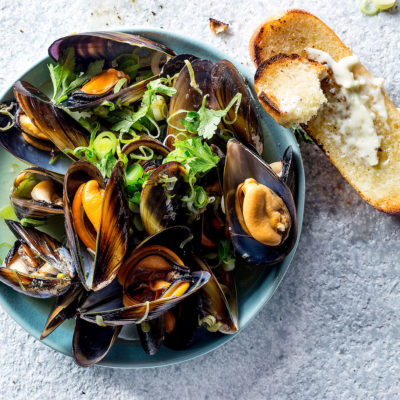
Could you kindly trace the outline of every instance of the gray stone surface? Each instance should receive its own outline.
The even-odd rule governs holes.
[[[58,354],[32,338],[0,309],[0,399],[147,399],[151,398],[234,399],[398,399],[400,395],[400,340],[399,317],[400,295],[399,238],[400,218],[382,214],[365,204],[326,159],[312,146],[302,145],[307,181],[306,209],[302,238],[290,270],[274,297],[249,326],[234,340],[212,353],[190,362],[165,368],[135,371],[112,370],[96,367],[85,370],[78,368],[71,359]],[[374,74],[386,78],[386,88],[396,104],[400,106],[400,83],[399,64],[400,52],[399,13],[383,13],[374,17],[366,17],[359,11],[358,0],[318,0],[190,1],[184,0],[86,1],[0,0],[0,91],[8,86],[31,65],[45,56],[48,44],[57,37],[76,31],[138,25],[160,27],[181,32],[210,43],[250,66],[247,43],[252,31],[261,20],[279,10],[294,6],[306,8],[323,18],[354,51]],[[208,29],[208,16],[231,23],[230,34],[214,37]]]

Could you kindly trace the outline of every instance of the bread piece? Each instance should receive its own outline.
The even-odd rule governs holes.
[[[321,107],[316,116],[303,127],[345,178],[364,199],[375,208],[388,213],[400,213],[400,113],[383,91],[384,101],[387,113],[387,120],[375,115],[373,123],[381,140],[378,154],[378,164],[374,166],[369,165],[359,158],[345,151],[342,146],[336,139],[339,131],[331,119],[335,117],[335,107],[340,106],[342,99],[337,95],[338,88],[332,79],[324,79],[321,83],[322,89],[328,101]],[[352,54],[331,29],[316,17],[302,10],[290,10],[285,13],[267,20],[259,27],[253,35],[250,42],[250,55],[257,66],[263,62],[280,53],[303,55],[306,48],[315,48],[330,54],[333,59],[337,61]],[[352,71],[356,79],[364,79],[370,82],[375,82],[370,74],[360,63]],[[282,80],[280,84],[287,85]]]
[[[320,63],[297,55],[278,54],[263,62],[259,67],[255,76],[255,87],[259,100],[263,106],[274,119],[280,124],[289,127],[294,123],[306,123],[317,113],[320,108],[327,100],[322,90],[320,81],[327,75],[327,66]]]

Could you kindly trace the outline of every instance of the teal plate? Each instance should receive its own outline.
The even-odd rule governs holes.
[[[212,351],[232,339],[235,335],[212,334],[205,331],[200,335],[195,345],[185,351],[173,351],[162,346],[156,355],[150,356],[143,351],[139,342],[118,339],[107,356],[99,365],[118,368],[145,368],[169,365],[189,360]],[[240,326],[242,331],[272,296],[279,285],[288,269],[298,243],[283,262],[270,268],[261,268],[253,267],[239,268],[235,271],[238,287]],[[289,144],[293,147],[297,168],[297,188],[295,196],[298,216],[298,241],[302,225],[304,207],[305,187],[304,171],[299,146],[293,134],[288,130],[276,124],[268,114],[257,105],[265,138],[264,159],[269,162],[278,161]],[[17,293],[7,286],[0,283],[0,303],[3,308],[16,322],[37,339],[39,338],[52,305],[53,300],[39,300]],[[142,29],[133,29],[126,32],[139,34],[164,44],[173,49],[178,53],[188,53],[214,61],[225,59],[232,61],[252,88],[253,77],[251,73],[228,56],[205,43],[174,33],[158,29],[146,28]],[[74,320],[68,320],[42,342],[53,349],[71,357],[71,348]],[[19,170],[24,168],[24,164],[0,148],[0,188],[11,188],[13,180]],[[40,87],[49,85],[47,65],[51,59],[46,58],[33,67],[20,78]],[[0,221],[0,242],[13,243],[14,239],[3,221]],[[0,194],[0,205],[8,204],[8,190],[2,190]],[[12,87],[0,98],[0,102],[12,99]]]

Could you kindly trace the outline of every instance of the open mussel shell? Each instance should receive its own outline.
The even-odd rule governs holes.
[[[142,347],[145,352],[150,355],[153,355],[157,353],[164,339],[164,329],[163,316],[149,321],[146,321],[137,325],[137,330]]]
[[[65,292],[70,286],[75,273],[74,266],[68,250],[63,247],[59,242],[48,235],[33,228],[24,227],[19,223],[15,221],[6,220],[7,225],[18,239],[7,255],[2,266],[0,268],[0,281],[11,287],[18,292],[34,297],[45,298],[58,296]],[[58,276],[62,273],[62,277]]]
[[[89,32],[66,36],[56,40],[49,48],[49,55],[57,62],[65,49],[73,47],[80,63],[88,63],[95,60],[102,60],[111,61],[121,54],[135,52],[138,56],[148,60],[148,66],[150,66],[152,56],[156,53],[160,53],[171,57],[175,55],[174,51],[161,44],[141,36],[118,32]]]
[[[235,121],[231,124],[226,124],[225,128],[233,131],[236,138],[244,144],[253,148],[261,155],[263,151],[263,136],[259,122],[254,102],[247,85],[239,72],[233,64],[227,60],[219,60],[215,65],[212,72],[211,86],[220,109],[225,109],[236,94],[239,93],[242,95],[240,105],[237,113],[235,116],[235,107],[231,108],[226,117],[226,121]]]
[[[101,361],[108,353],[119,334],[121,327],[109,327],[111,326],[103,327],[86,321],[77,316],[72,345],[73,358],[78,365],[82,367],[89,367]]]
[[[159,76],[154,76],[152,77],[131,85],[122,89],[115,93],[112,89],[104,94],[98,95],[89,95],[81,91],[77,90],[72,93],[71,94],[66,102],[65,106],[72,111],[79,111],[98,106],[107,101],[113,102],[120,99],[121,104],[125,105],[141,100],[147,88],[149,82],[157,78]]]
[[[49,315],[40,337],[40,341],[44,339],[48,336],[58,327],[66,320],[75,317],[79,304],[86,292],[82,285],[76,283],[72,284],[70,288],[63,294],[57,297],[56,301]]]
[[[184,204],[181,198],[188,193],[190,186],[185,180],[186,171],[183,165],[174,161],[170,161],[155,169],[148,178],[143,187],[140,199],[140,213],[145,231],[150,235],[157,233],[169,226],[183,224],[185,223],[186,214],[184,208]]]
[[[170,332],[165,331],[163,344],[167,347],[176,350],[183,350],[188,348],[194,343],[196,331],[199,327],[198,322],[198,312],[197,310],[199,305],[200,291],[181,302],[169,311],[173,316],[175,320],[175,324],[174,329]]]
[[[78,90],[71,95],[68,100],[66,106],[72,110],[80,110],[93,107],[99,105],[104,101],[114,101],[118,99],[123,103],[130,103],[139,100],[147,89],[147,85],[150,80],[157,78],[161,67],[166,63],[169,58],[174,56],[176,52],[161,44],[140,36],[125,33],[115,32],[91,32],[72,35],[56,40],[49,48],[49,54],[54,60],[59,61],[63,51],[69,48],[74,48],[76,57],[79,63],[86,66],[91,62],[95,60],[105,60],[107,67],[117,57],[122,54],[128,53],[138,55],[140,62],[140,68],[151,67],[152,71],[155,76],[144,81],[133,84],[115,94],[112,90],[101,95],[95,96],[88,95]]]
[[[172,117],[168,126],[167,134],[171,135],[168,139],[166,143],[168,147],[173,148],[174,136],[179,136],[180,131],[174,128],[184,129],[181,120],[185,115],[182,113],[176,114],[179,110],[196,111],[202,106],[203,97],[208,94],[206,103],[206,107],[211,108],[211,104],[216,104],[216,101],[213,97],[214,95],[211,89],[211,79],[213,67],[213,63],[211,61],[203,59],[196,59],[191,63],[193,70],[197,89],[191,86],[191,81],[189,71],[186,65],[182,68],[175,82],[174,87],[178,92],[170,99],[169,114]]]
[[[82,283],[87,290],[98,290],[108,285],[116,276],[127,251],[129,232],[129,209],[125,191],[124,171],[122,162],[118,162],[114,168],[106,185],[101,174],[95,166],[85,161],[79,161],[71,165],[64,179],[64,200],[65,222],[69,247],[73,258],[77,266],[77,271]],[[91,253],[80,239],[77,233],[72,211],[72,205],[74,197],[80,185],[94,179],[99,183],[99,187],[105,189],[100,215],[100,222],[97,234],[95,256]]]
[[[146,160],[135,159],[133,155],[141,155],[140,150],[141,148],[150,149],[153,153],[153,158],[151,161],[155,160],[153,164],[161,163],[157,166],[161,165],[163,159],[169,154],[171,150],[165,146],[158,140],[143,136],[139,139],[131,142],[127,144],[123,147],[122,152],[127,155],[128,159],[128,165],[135,162],[138,162],[142,165],[147,164]]]
[[[273,264],[281,261],[288,255],[295,245],[297,236],[297,216],[295,203],[291,192],[287,185],[283,183],[269,165],[252,151],[235,139],[231,139],[228,144],[223,183],[226,218],[229,229],[229,233],[233,244],[237,252],[247,261],[257,264]],[[257,182],[266,186],[275,192],[283,201],[289,213],[291,220],[291,225],[286,238],[281,245],[275,246],[267,246],[257,241],[246,233],[241,226],[235,211],[235,198],[237,187],[248,178],[254,178]]]
[[[14,85],[14,94],[17,101],[23,111],[40,131],[44,135],[60,150],[73,149],[80,146],[88,146],[89,142],[88,134],[84,130],[79,123],[64,111],[52,104],[46,95],[33,86],[26,82],[22,81],[17,81]]]
[[[21,219],[25,217],[35,219],[45,219],[56,215],[60,215],[64,213],[62,204],[63,182],[63,177],[59,175],[38,167],[36,168],[32,167],[21,171],[15,179],[12,191],[10,195],[10,201],[18,218]]]
[[[190,54],[180,54],[168,60],[163,66],[161,70],[160,75],[162,77],[172,77],[174,76],[182,70],[182,68],[186,66],[185,60],[186,60],[192,63],[195,60],[199,58],[195,56]]]
[[[202,322],[205,328],[211,331],[218,331],[225,334],[233,334],[239,330],[238,308],[236,287],[232,273],[223,270],[216,276],[206,262],[197,256],[192,256],[197,268],[210,273],[211,278],[199,293],[200,301],[199,311]]]
[[[107,287],[96,293],[89,296],[79,309],[81,318],[91,322],[109,326],[130,324],[135,323],[140,324],[146,321],[150,321],[162,316],[167,311],[200,290],[210,279],[210,274],[205,271],[199,271],[191,272],[187,266],[180,264],[180,258],[177,254],[184,256],[192,236],[188,228],[178,226],[169,228],[144,240],[131,254],[125,261],[119,272],[118,279],[119,283],[115,281],[112,284],[112,291]],[[152,256],[162,257],[170,263],[170,268],[163,272],[172,273],[176,276],[167,290],[171,290],[175,285],[179,285],[183,281],[191,283],[188,289],[183,295],[175,297],[170,296],[160,297],[155,300],[132,305],[124,306],[123,299],[125,287],[135,280],[136,273],[148,273],[142,270],[143,264],[139,264],[142,259],[152,260]],[[135,268],[140,265],[140,269]]]
[[[282,167],[280,172],[278,175],[282,182],[286,184],[290,189],[293,195],[295,194],[296,186],[296,169],[295,158],[294,158],[292,146],[288,146],[284,153],[280,162]]]
[[[56,160],[52,159],[55,155],[56,146],[49,141],[44,141],[34,138],[22,131],[17,122],[17,117],[19,109],[16,103],[0,105],[7,107],[12,115],[12,119],[8,116],[0,114],[0,127],[3,127],[10,123],[14,125],[9,129],[3,132],[0,136],[0,145],[15,157],[34,166],[39,166],[53,172],[64,174],[71,162],[69,158],[65,157],[60,157]],[[50,142],[52,146],[48,146]]]

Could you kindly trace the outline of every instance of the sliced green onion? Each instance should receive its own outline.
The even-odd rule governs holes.
[[[6,117],[10,118],[10,122],[8,122],[6,126],[2,127],[0,127],[0,131],[6,131],[12,128],[15,124],[15,119],[13,115],[10,111],[12,109],[13,105],[14,104],[9,104],[11,105],[7,106],[3,104],[1,105],[0,106],[0,114],[3,115],[8,116]]]
[[[131,153],[130,156],[131,159],[142,160],[148,161],[149,160],[153,159],[154,155],[154,150],[149,147],[145,146],[139,146],[139,150],[142,154],[143,155]]]
[[[196,186],[195,189],[195,197],[193,202],[194,206],[198,208],[202,208],[206,206],[208,202],[208,196],[204,188],[200,186]]]
[[[113,102],[106,100],[104,101],[100,104],[102,106],[109,107],[109,111],[114,111],[115,109],[115,104]]]
[[[41,226],[46,224],[46,221],[44,220],[40,220],[29,218],[22,218],[20,222],[24,227],[35,226]]]
[[[227,107],[226,107],[224,111],[226,112],[225,117],[224,115],[223,120],[227,125],[232,124],[236,122],[237,118],[238,110],[240,106],[241,102],[242,95],[241,93],[237,93],[231,100]],[[226,116],[231,108],[232,108],[234,104],[235,106],[235,118],[231,121],[226,120]]]
[[[174,129],[180,132],[186,132],[186,129],[184,128],[180,128],[176,126],[171,123],[172,118],[173,118],[177,115],[181,114],[182,113],[186,113],[186,114],[191,111],[183,109],[182,109],[178,110],[176,112],[169,116],[167,120],[167,124]]]
[[[155,122],[156,121],[161,121],[166,119],[168,113],[168,109],[165,98],[163,96],[159,95],[155,95],[151,103],[151,110],[153,114]]]
[[[381,11],[387,10],[391,8],[396,4],[396,0],[372,0],[372,1],[377,8]]]
[[[113,91],[114,93],[118,93],[123,86],[127,81],[127,79],[125,78],[121,78],[114,87]]]
[[[117,139],[115,135],[110,131],[105,131],[101,133],[94,139],[93,146],[95,151],[99,157],[103,157],[108,153],[111,151],[113,155],[116,151],[117,143]]]
[[[190,83],[191,87],[195,90],[201,95],[203,95],[203,93],[201,89],[198,86],[195,80],[195,76],[193,68],[189,60],[185,60],[185,63],[188,69],[189,74],[190,78]]]
[[[126,171],[126,179],[128,186],[133,185],[137,183],[140,178],[142,178],[144,172],[143,167],[139,164],[135,163],[128,167]]]
[[[373,15],[377,14],[380,10],[379,9],[372,1],[373,0],[361,0],[360,6],[360,10],[365,14],[370,16]]]

